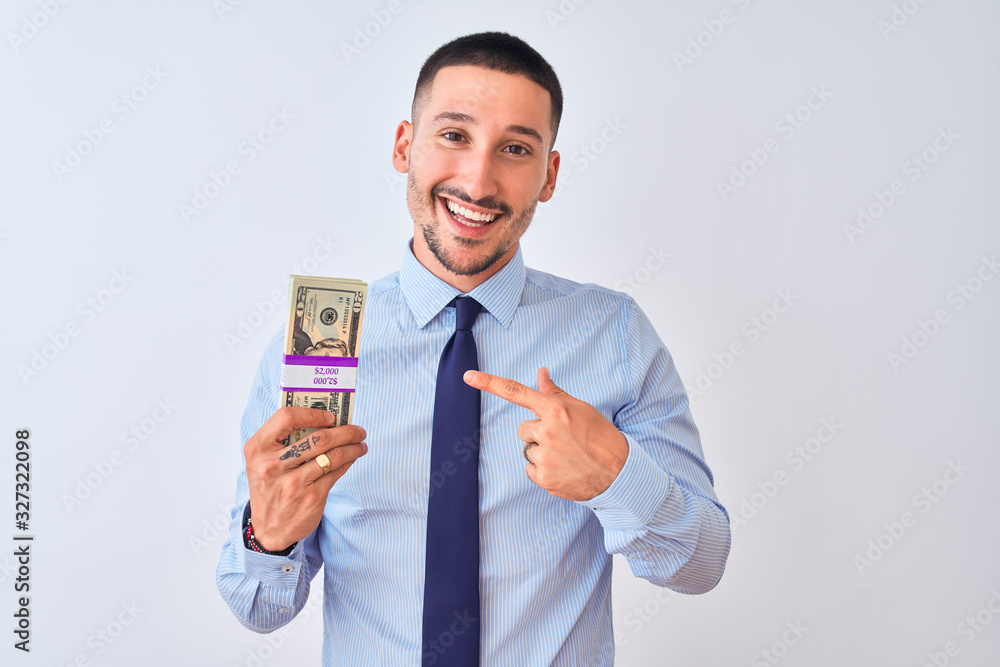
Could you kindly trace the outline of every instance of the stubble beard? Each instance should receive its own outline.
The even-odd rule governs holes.
[[[447,194],[457,199],[486,208],[502,211],[504,218],[511,218],[512,208],[504,202],[488,198],[476,201],[472,200],[463,192],[457,189],[438,185],[431,189],[429,200],[411,170],[408,175],[408,193],[411,205],[411,215],[418,226],[428,248],[440,264],[448,271],[459,276],[473,276],[486,271],[495,265],[519,239],[529,226],[538,203],[537,199],[519,215],[511,220],[503,220],[499,222],[508,225],[493,251],[486,256],[460,264],[458,259],[449,254],[441,239],[440,226],[436,220],[436,199],[441,194]],[[460,237],[453,237],[455,242],[466,248],[473,249],[484,245],[486,241],[477,240]],[[414,215],[414,211],[426,215],[428,219],[421,220],[419,215]]]

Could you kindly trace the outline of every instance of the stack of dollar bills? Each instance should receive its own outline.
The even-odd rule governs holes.
[[[336,416],[334,427],[351,423],[358,364],[358,349],[367,284],[358,280],[292,275],[290,279],[289,306],[282,371],[280,405],[321,409],[331,412]],[[296,442],[315,429],[299,428],[292,432],[288,442]]]

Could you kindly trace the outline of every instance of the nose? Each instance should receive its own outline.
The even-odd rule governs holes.
[[[498,167],[495,155],[490,149],[475,149],[467,152],[462,168],[459,185],[472,199],[477,201],[487,197],[494,197],[499,193],[498,182]]]

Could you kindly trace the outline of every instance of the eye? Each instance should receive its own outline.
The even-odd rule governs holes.
[[[528,155],[530,151],[524,145],[513,144],[508,146],[503,150],[510,152],[511,154],[520,156],[524,155]]]
[[[446,139],[450,141],[461,141],[464,137],[460,132],[454,131],[448,131],[441,134]]]

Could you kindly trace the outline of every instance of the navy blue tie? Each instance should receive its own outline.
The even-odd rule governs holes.
[[[467,385],[462,378],[466,370],[479,370],[476,344],[472,327],[482,307],[474,298],[460,296],[452,301],[456,310],[456,331],[445,346],[439,365],[434,405],[427,529],[425,588],[423,615],[423,665],[478,666],[480,650],[479,546],[479,482],[478,475],[481,402],[480,391]]]

